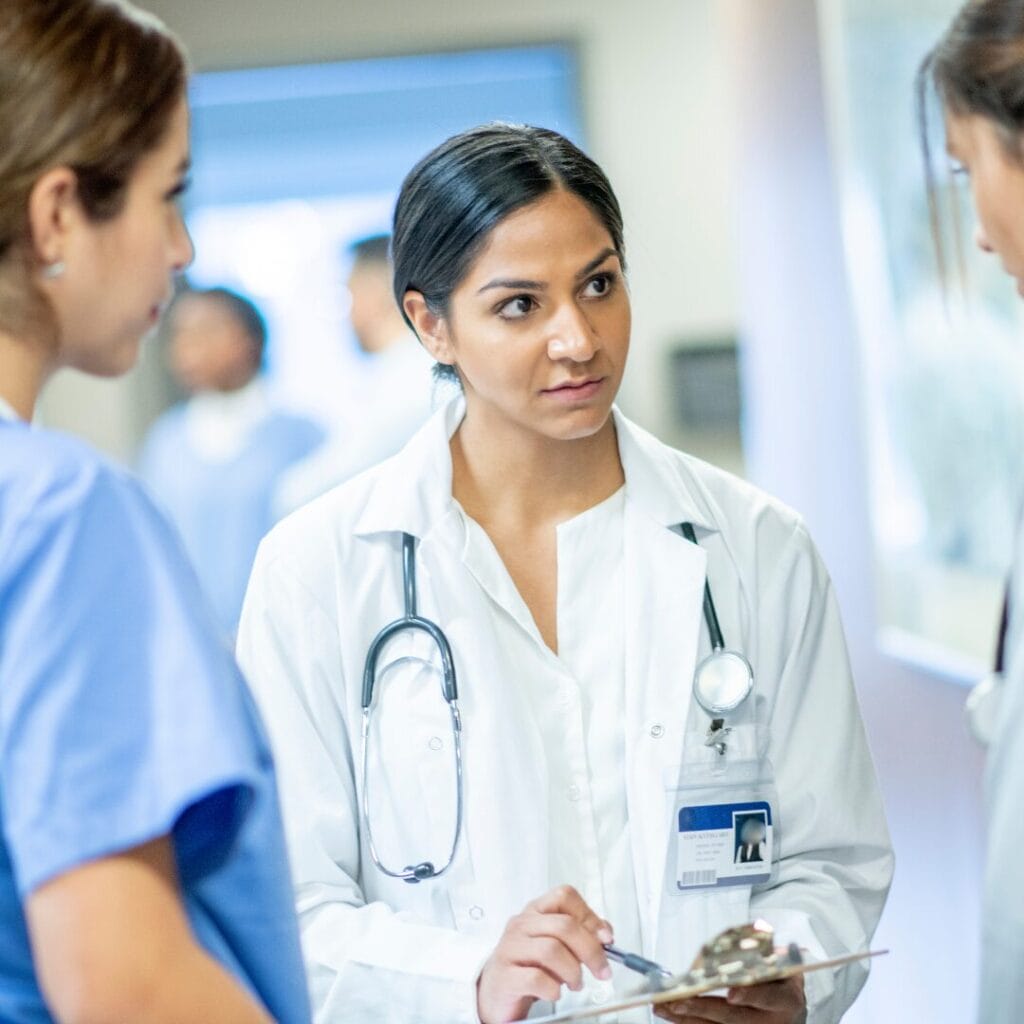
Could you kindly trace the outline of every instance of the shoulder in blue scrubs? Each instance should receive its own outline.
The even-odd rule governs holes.
[[[232,658],[210,625],[198,586],[170,530],[131,478],[70,438],[14,423],[0,408],[0,1021],[10,1024],[50,1021],[33,970],[22,901],[38,885],[85,862],[171,834],[181,877],[182,898],[198,941],[260,999],[281,1024],[310,1020],[272,765],[262,727]]]

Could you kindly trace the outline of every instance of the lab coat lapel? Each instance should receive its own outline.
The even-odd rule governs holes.
[[[650,515],[640,502],[627,501],[625,517],[626,721],[627,791],[632,849],[645,952],[654,951],[669,846],[670,818],[664,779],[681,761],[702,619],[702,599],[706,568],[705,551]]]

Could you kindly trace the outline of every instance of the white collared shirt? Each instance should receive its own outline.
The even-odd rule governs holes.
[[[549,833],[549,887],[568,883],[577,889],[595,912],[612,922],[619,947],[638,950],[641,944],[623,767],[625,759],[624,494],[624,486],[609,498],[557,527],[557,655],[548,648],[486,531],[458,508],[466,535],[464,562],[495,605],[495,628],[516,633],[503,641],[510,654],[514,646],[517,673],[544,747],[551,814]],[[611,983],[600,982],[585,972],[585,989],[579,1001],[605,1001],[611,994]]]

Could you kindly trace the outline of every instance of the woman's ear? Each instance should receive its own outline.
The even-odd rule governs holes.
[[[29,196],[28,218],[33,250],[39,261],[45,265],[57,264],[65,258],[69,245],[69,235],[81,216],[77,193],[77,177],[70,168],[63,166],[52,169],[41,176],[33,186]]]
[[[455,356],[446,319],[430,309],[422,293],[414,290],[407,290],[403,299],[403,310],[411,323],[420,341],[433,358],[439,363],[447,365],[455,365]]]

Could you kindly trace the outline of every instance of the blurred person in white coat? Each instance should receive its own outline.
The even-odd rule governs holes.
[[[398,455],[306,506],[275,529],[261,547],[243,611],[238,650],[271,730],[279,767],[307,965],[318,1021],[497,1022],[557,1007],[598,1005],[637,979],[613,975],[601,944],[610,941],[682,970],[703,943],[724,928],[761,916],[818,959],[866,948],[892,879],[892,854],[831,583],[799,516],[746,483],[660,443],[613,408],[631,337],[621,213],[601,168],[564,137],[544,129],[493,124],[458,135],[427,156],[406,178],[394,216],[394,294],[424,345],[463,389]],[[867,970],[856,965],[662,1008],[670,1021],[739,1024],[822,1024],[838,1021],[863,984]],[[706,579],[726,643],[750,659],[754,689],[735,710],[711,715],[693,698],[698,665],[710,652],[710,624],[702,612]],[[736,814],[762,815],[767,830],[763,863],[734,864]],[[430,631],[437,626],[450,642],[454,680]],[[405,610],[422,618],[376,640]],[[456,685],[463,734],[448,699]],[[649,1020],[645,1009],[619,1020]]]
[[[390,235],[380,234],[359,240],[351,246],[353,262],[347,283],[350,300],[349,320],[357,343],[365,358],[360,366],[355,406],[346,409],[333,438],[314,454],[289,470],[282,478],[275,501],[279,516],[290,512],[366,468],[396,453],[424,423],[432,411],[433,383],[431,377],[431,363],[398,311],[392,298],[389,253]]]
[[[924,60],[919,77],[919,112],[927,166],[932,173],[926,119],[928,89],[936,87],[944,109],[946,146],[954,171],[969,177],[978,223],[975,241],[983,251],[997,255],[1024,297],[1024,4],[1024,0],[982,0],[964,5],[943,38]],[[1017,881],[1024,840],[1024,552],[1024,521],[1019,523],[1015,560],[1001,633],[995,686],[984,701],[975,700],[976,721],[990,742],[986,774],[988,813],[987,858],[984,881],[979,1020],[982,1024],[1014,1024],[1024,1019],[1024,906]],[[933,216],[938,217],[936,189],[930,181]]]

